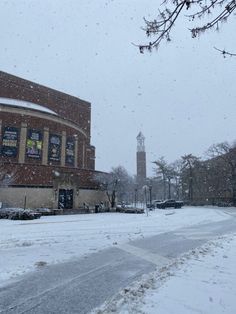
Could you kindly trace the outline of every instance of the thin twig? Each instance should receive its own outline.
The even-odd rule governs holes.
[[[214,49],[218,51],[224,55],[224,56],[227,55],[231,56],[236,57],[236,53],[232,53],[225,50],[217,49],[219,48],[214,47]]]

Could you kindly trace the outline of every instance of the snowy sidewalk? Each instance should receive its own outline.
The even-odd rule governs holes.
[[[43,265],[59,263],[70,259],[77,258],[99,251],[103,249],[146,237],[150,237],[162,233],[193,225],[221,221],[231,217],[218,209],[197,207],[183,207],[185,208],[175,210],[173,215],[168,215],[169,210],[158,210],[151,212],[147,218],[145,214],[131,214],[109,213],[85,215],[57,216],[43,217],[39,220],[31,221],[20,221],[0,220],[0,285],[5,283],[10,279],[27,272],[32,271]]]
[[[175,264],[144,277],[143,280],[121,291],[120,293],[114,300],[104,304],[101,308],[95,311],[95,313],[104,314],[112,313],[129,314],[192,314],[196,313],[209,314],[231,314],[236,313],[236,234],[226,237],[222,237],[216,241],[210,241],[202,247],[187,254],[177,260]]]

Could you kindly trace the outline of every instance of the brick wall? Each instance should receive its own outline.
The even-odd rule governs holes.
[[[96,171],[84,169],[76,169],[64,167],[50,166],[39,165],[33,164],[21,164],[9,162],[10,163],[4,163],[0,168],[1,171],[4,167],[4,173],[11,175],[11,179],[8,181],[8,185],[16,185],[39,186],[53,186],[54,182],[58,180],[60,182],[62,181],[61,176],[63,175],[71,178],[73,184],[81,188],[85,188],[98,189],[100,186],[96,179],[99,174],[103,174],[103,172]]]
[[[88,102],[80,99],[55,90],[35,83],[0,71],[0,97],[10,98],[32,102],[43,106],[48,108],[54,111],[59,115],[76,123],[87,133],[88,137],[90,136],[91,107],[91,104]]]
[[[90,137],[91,107],[90,103],[80,99],[6,73],[0,71],[0,97],[26,101],[46,107],[57,113],[57,115],[30,108],[6,105],[0,98],[0,173],[3,173],[2,179],[0,183],[0,200],[15,206],[22,206],[22,193],[27,194],[27,198],[30,203],[29,207],[42,206],[47,206],[56,208],[58,205],[58,191],[61,189],[73,189],[74,193],[74,197],[73,208],[78,207],[85,201],[91,204],[106,200],[106,193],[101,188],[98,178],[103,173],[95,171],[95,147],[90,144]],[[6,157],[2,152],[2,146],[3,132],[7,127],[12,128],[16,128],[18,132],[17,149],[17,154]],[[26,153],[28,134],[29,130],[37,130],[42,136],[42,148],[37,158],[29,157]],[[58,161],[51,160],[48,155],[50,134],[60,136],[61,142],[60,157]],[[72,138],[74,142],[74,161],[72,165],[66,160],[66,142],[68,138]],[[8,132],[14,133],[13,129]]]
[[[82,168],[86,168],[95,169],[90,167],[91,165],[87,163],[83,164],[83,143],[86,147],[90,147],[89,143],[90,139],[85,137],[84,135],[77,131],[73,127],[69,127],[56,122],[37,117],[33,117],[27,114],[21,113],[23,114],[18,114],[7,112],[0,111],[0,119],[2,122],[2,129],[5,127],[13,127],[17,128],[19,132],[18,137],[20,136],[21,127],[21,123],[27,123],[27,129],[35,129],[43,133],[45,127],[49,128],[49,133],[56,134],[61,136],[63,131],[66,132],[66,137],[73,137],[76,133],[78,141],[78,160],[77,167]],[[4,156],[0,156],[0,160],[8,162],[9,161],[14,162],[18,162],[19,154],[19,146],[20,142],[18,140],[18,153],[16,157],[11,157],[10,159]],[[42,162],[41,159],[37,160],[38,159],[27,158],[27,155],[25,160],[29,163],[34,163],[39,164]],[[2,143],[2,138],[0,135],[0,148]],[[41,114],[42,116],[48,114]]]

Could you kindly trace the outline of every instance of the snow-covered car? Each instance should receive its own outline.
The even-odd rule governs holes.
[[[19,208],[3,208],[5,209],[0,209],[0,219],[4,219],[19,220],[30,220],[37,219],[41,217],[41,214],[27,209]]]
[[[128,207],[124,207],[126,208],[122,211],[125,213],[133,213],[140,214],[144,213],[144,209],[142,208]]]
[[[150,210],[152,210],[156,208],[156,207],[155,203],[147,203],[147,208]]]
[[[46,208],[36,208],[34,211],[37,213],[39,213],[43,216],[54,215],[54,211],[52,209]]]
[[[163,202],[160,200],[153,200],[152,203],[153,208],[158,208],[158,205]]]
[[[36,212],[34,212],[30,210],[22,210],[24,211],[20,211],[14,212],[14,213],[10,215],[9,219],[14,220],[30,220],[37,219],[41,217],[41,214]]]
[[[0,219],[8,219],[13,215],[16,213],[21,212],[21,213],[25,210],[22,208],[1,208],[0,211]]]
[[[123,212],[126,207],[124,203],[118,203],[116,206],[116,210],[120,212]]]

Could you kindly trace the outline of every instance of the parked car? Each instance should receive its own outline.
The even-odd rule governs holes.
[[[150,210],[156,209],[154,208],[156,207],[155,204],[151,203],[147,203],[147,208]]]
[[[143,208],[139,208],[135,207],[134,206],[129,204],[127,205],[123,203],[118,203],[116,207],[116,211],[118,212],[125,213],[144,213],[144,209]]]
[[[124,203],[122,202],[123,203],[118,203],[116,206],[116,210],[119,212],[124,212],[124,210],[126,207]]]
[[[152,203],[153,208],[158,208],[158,204],[162,202],[161,200],[153,200]]]
[[[28,220],[37,219],[41,217],[41,214],[37,212],[32,211],[28,209],[18,208],[3,208],[5,209],[0,209],[0,219],[4,219],[19,220]]]
[[[12,213],[8,218],[8,219],[15,220],[28,220],[39,219],[41,216],[41,214],[36,212],[34,212],[30,210],[24,210],[22,211],[17,211]]]
[[[178,201],[171,199],[167,200],[165,200],[156,204],[156,207],[162,209],[174,207],[172,208],[181,208],[183,206],[183,202],[182,201]]]
[[[36,208],[34,211],[37,213],[39,213],[43,216],[54,215],[54,211],[52,209],[46,208]]]
[[[123,211],[125,213],[135,213],[140,214],[144,213],[144,209],[142,208],[129,207],[125,207]]]

